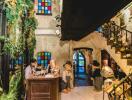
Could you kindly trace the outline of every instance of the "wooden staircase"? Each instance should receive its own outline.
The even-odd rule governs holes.
[[[105,23],[102,27],[102,31],[100,32],[104,34],[103,35],[107,40],[107,44],[112,46],[111,47],[111,48],[115,47],[115,53],[119,53],[120,51],[121,55],[121,58],[124,59],[131,59],[131,60],[128,61],[132,61],[132,37],[132,32],[129,31],[117,25],[113,22],[107,22],[109,23]]]
[[[132,32],[129,32],[129,31],[122,28],[114,24],[113,22],[112,26],[110,22],[109,24],[106,24],[106,26],[102,28],[103,29],[99,32],[94,32],[89,35],[81,40],[84,41],[88,41],[85,43],[90,44],[91,42],[92,46],[93,44],[96,48],[105,49],[116,62],[120,67],[126,74],[127,76],[123,79],[115,84],[111,85],[112,89],[109,92],[111,93],[108,93],[109,95],[110,100],[132,100],[132,93],[129,92],[132,91],[132,77],[130,80],[130,73],[132,73],[132,40]],[[114,28],[112,29],[110,31],[110,28]],[[129,55],[131,56],[128,56]]]
[[[132,100],[132,69],[131,71],[132,65],[132,32],[129,31],[117,25],[113,22],[107,22],[109,23],[105,23],[102,27],[100,33],[103,33],[103,37],[105,37],[107,41],[107,45],[109,45],[112,50],[113,48],[113,52],[111,49],[110,54],[115,51],[115,54],[118,54],[122,57],[120,58],[125,60],[128,62],[124,63],[124,66],[130,66],[130,67],[126,73],[128,75],[120,81],[115,83],[114,82],[109,86],[110,88],[103,89],[105,90],[103,91],[107,92],[110,100]],[[121,65],[120,67],[122,67]]]
[[[111,45],[108,45],[107,37],[106,39],[103,34],[98,32],[94,32],[92,33],[86,37],[81,40],[82,41],[80,42],[85,41],[85,43],[86,45],[81,44],[84,46],[89,46],[91,43],[96,48],[102,50],[100,49],[105,49],[115,61],[121,68],[126,74],[127,76],[129,74],[131,67],[132,69],[132,64],[128,63],[129,61],[130,60],[130,63],[132,59],[126,59],[122,59],[121,52],[116,53],[116,47],[111,47]]]

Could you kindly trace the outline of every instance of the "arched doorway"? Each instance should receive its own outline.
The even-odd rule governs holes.
[[[73,61],[75,65],[75,75],[77,76],[74,76],[78,78],[80,74],[85,74],[86,72],[86,67],[85,69],[86,63],[85,57],[81,51],[75,51],[73,57]]]
[[[91,83],[90,79],[91,81],[90,77],[88,77],[87,69],[87,65],[88,61],[85,59],[87,59],[86,56],[86,52],[90,52],[88,50],[90,49],[84,48],[79,49],[81,48],[77,49],[79,48],[75,49],[74,48],[73,61],[74,67],[73,65],[74,73],[74,86],[78,86],[76,87],[81,86],[89,86],[93,84]]]
[[[92,58],[92,53],[93,49],[91,48],[84,47],[82,48],[74,48],[73,57],[73,64],[74,78],[74,86],[91,86],[92,84],[91,77],[89,73],[89,66],[87,65],[91,64]]]

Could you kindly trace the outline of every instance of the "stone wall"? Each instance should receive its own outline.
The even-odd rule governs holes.
[[[85,41],[60,41],[60,39],[55,35],[36,35],[37,43],[35,53],[35,57],[36,55],[36,53],[40,51],[50,51],[52,54],[53,60],[54,58],[61,67],[65,62],[67,60],[71,60],[72,62],[73,54],[73,49],[75,48],[86,47],[93,48],[93,53],[92,58],[95,60],[99,61],[101,64],[101,53],[100,51],[101,49],[97,47],[96,46],[93,42],[93,41],[88,39]],[[87,56],[87,53],[84,55]]]
[[[51,52],[52,56],[52,59],[55,59],[57,64],[57,65],[62,66],[66,61],[66,60],[70,59],[69,56],[70,52],[68,51],[70,50],[69,45],[69,41],[67,44],[67,42],[63,44],[59,39],[57,36],[53,35],[38,35],[36,36],[37,42],[35,53],[35,56],[37,56],[37,52],[43,51],[47,51]]]

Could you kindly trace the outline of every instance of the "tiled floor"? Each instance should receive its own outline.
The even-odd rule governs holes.
[[[66,94],[62,93],[61,96],[61,100],[103,100],[103,92],[102,91],[100,92],[95,91],[93,87],[94,86],[83,86],[79,87],[75,87],[70,93]],[[104,100],[108,100],[106,93],[105,96]]]
[[[81,86],[92,86],[92,81],[90,79],[91,77],[87,75],[83,74],[82,75],[78,75],[77,79],[76,77],[75,80],[75,85],[76,87]]]

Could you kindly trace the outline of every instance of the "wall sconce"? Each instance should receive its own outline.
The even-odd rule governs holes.
[[[58,21],[56,22],[61,22],[61,18],[60,15],[58,15],[54,17],[53,20]]]
[[[61,32],[58,28],[58,30],[56,30],[56,34],[60,39],[61,37]]]
[[[61,29],[61,25],[57,24],[56,27],[60,27]]]
[[[57,28],[55,32],[58,37],[61,38],[61,19],[60,15],[58,15],[54,17],[54,21],[55,20],[57,24],[56,23],[56,28]]]
[[[60,22],[61,20],[61,19],[60,15],[56,15],[58,16],[55,16],[56,21]]]

